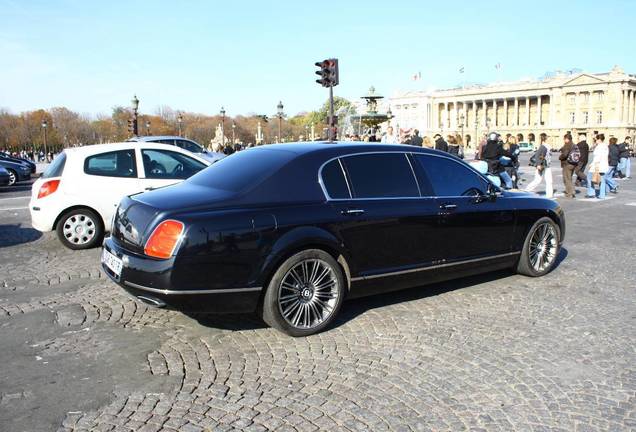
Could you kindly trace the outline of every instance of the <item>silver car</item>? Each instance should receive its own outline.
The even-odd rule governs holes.
[[[213,152],[207,150],[202,146],[196,142],[188,139],[177,136],[139,136],[128,139],[127,142],[151,142],[162,143],[176,146],[192,153],[207,160],[212,163],[213,163],[225,157],[225,154],[221,153]]]

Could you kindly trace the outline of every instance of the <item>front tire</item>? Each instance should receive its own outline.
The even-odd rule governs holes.
[[[100,216],[93,211],[87,208],[80,208],[71,210],[62,215],[58,222],[56,229],[57,235],[62,244],[70,249],[77,250],[93,248],[101,243],[104,235],[104,227]]]
[[[13,186],[17,183],[18,179],[17,174],[15,171],[8,169],[9,177],[9,181],[8,186]]]
[[[263,300],[262,318],[270,326],[293,337],[305,336],[317,333],[323,330],[332,323],[339,311],[345,295],[345,280],[340,266],[332,256],[325,252],[317,249],[308,249],[295,254],[283,262],[272,277]]]
[[[546,274],[551,271],[555,264],[560,250],[560,231],[558,226],[553,220],[548,217],[543,217],[536,221],[529,231],[524,243],[522,252],[517,267],[517,272],[524,275],[532,277],[538,277]]]

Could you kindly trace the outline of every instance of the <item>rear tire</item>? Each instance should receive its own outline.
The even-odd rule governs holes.
[[[58,221],[56,229],[57,235],[62,244],[70,249],[77,250],[92,248],[101,244],[104,234],[104,227],[100,216],[95,212],[87,208],[77,208],[69,211],[63,214]]]
[[[539,277],[548,273],[553,269],[560,251],[560,230],[557,224],[549,217],[543,217],[535,222],[529,231],[524,243],[522,251],[517,267],[517,272],[524,275],[532,277]]]
[[[262,317],[267,324],[280,331],[294,337],[306,336],[320,332],[330,325],[338,313],[343,301],[345,293],[345,279],[340,266],[332,256],[320,249],[308,249],[295,254],[281,264],[271,279],[263,300]]]

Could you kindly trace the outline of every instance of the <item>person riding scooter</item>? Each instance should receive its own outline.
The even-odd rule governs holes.
[[[502,156],[505,156],[503,144],[500,140],[500,136],[497,132],[492,132],[488,135],[486,144],[481,155],[482,159],[486,161],[488,165],[488,172],[494,175],[498,175],[504,183],[506,189],[511,189],[513,186],[512,180],[510,176],[506,171],[500,160]]]

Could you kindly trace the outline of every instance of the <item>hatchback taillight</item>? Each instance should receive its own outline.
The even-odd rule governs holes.
[[[60,183],[59,179],[55,180],[50,180],[43,183],[40,187],[38,194],[38,199],[43,198],[55,192],[58,188]]]
[[[145,245],[144,249],[144,253],[149,256],[164,259],[170,258],[172,255],[179,241],[184,229],[184,225],[182,222],[174,220],[165,220],[158,225],[153,231]]]

